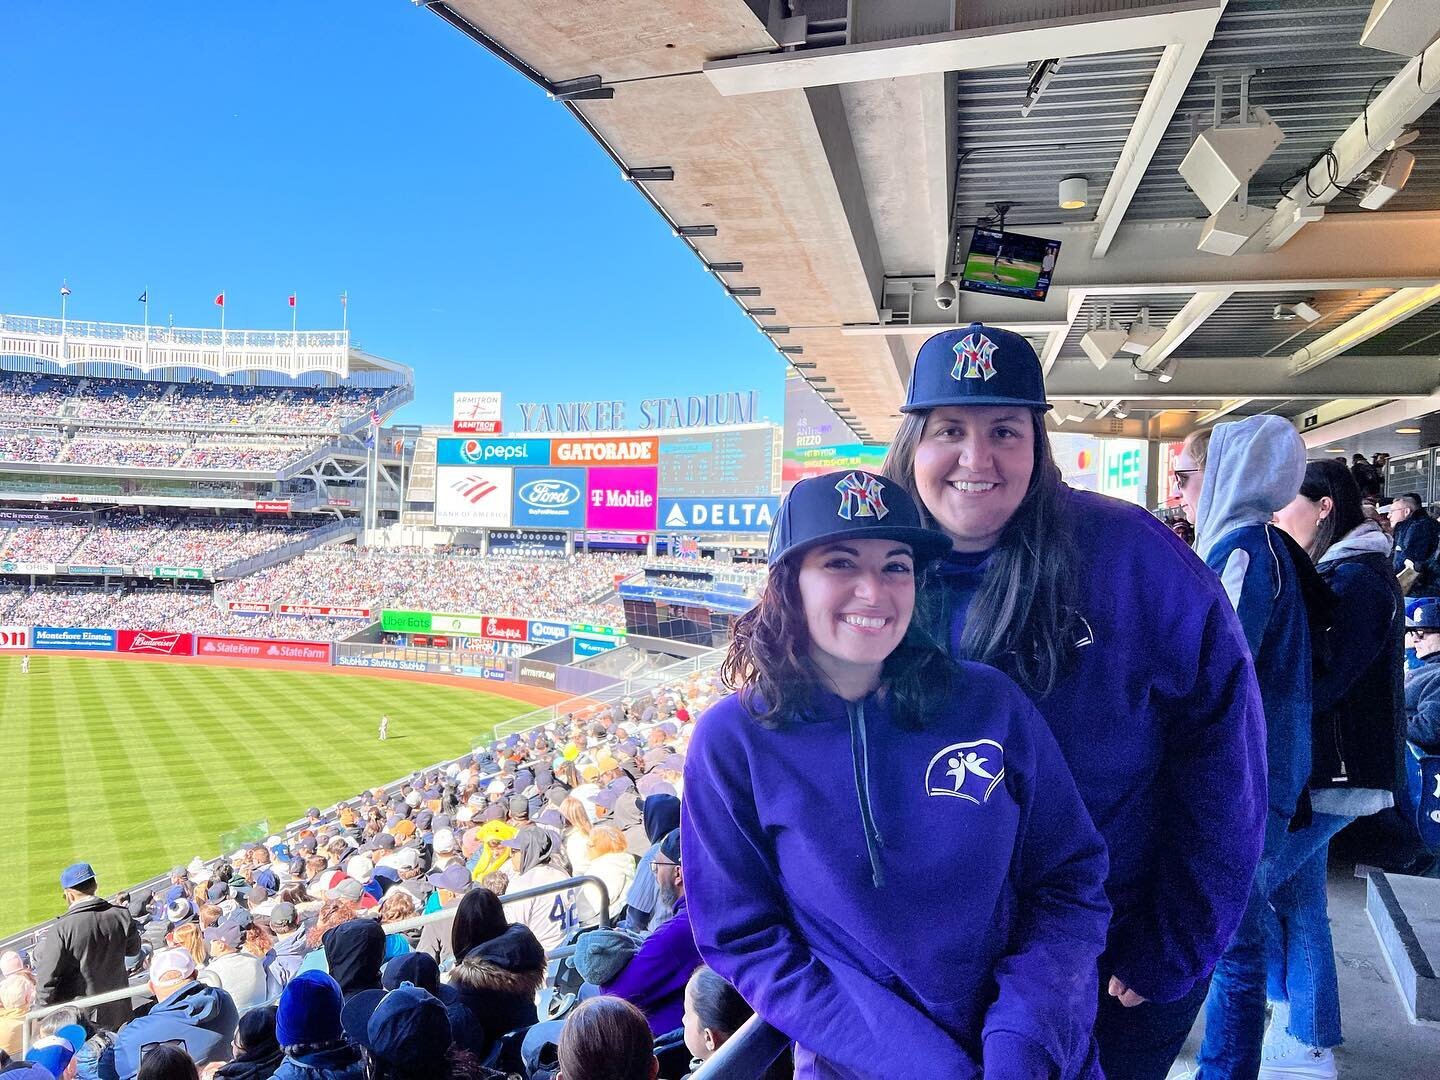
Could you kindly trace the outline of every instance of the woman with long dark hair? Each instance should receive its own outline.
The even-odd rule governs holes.
[[[1269,874],[1270,904],[1279,925],[1271,936],[1268,996],[1275,1004],[1262,1055],[1261,1078],[1300,1075],[1290,1070],[1303,1065],[1307,1076],[1335,1075],[1332,1048],[1342,1043],[1337,976],[1327,913],[1326,874],[1330,838],[1355,819],[1391,808],[1403,779],[1404,701],[1404,601],[1390,565],[1390,543],[1378,525],[1366,519],[1356,477],[1338,460],[1309,461],[1298,496],[1274,518],[1310,556],[1335,598],[1322,669],[1313,683],[1313,767],[1308,786],[1312,820],[1303,829],[1292,829]]]
[[[772,537],[768,580],[758,605],[738,620],[722,673],[735,692],[706,711],[696,726],[685,766],[684,887],[694,938],[702,957],[771,1023],[797,1042],[797,1077],[910,1078],[918,1074],[963,1078],[1099,1078],[1092,1037],[1095,969],[1108,918],[1103,847],[1045,724],[1013,682],[989,667],[951,660],[913,621],[916,572],[950,548],[944,535],[920,527],[917,509],[899,484],[858,470],[811,478],[796,484],[780,508]]]
[[[932,630],[955,657],[992,664],[1016,679],[1046,718],[1110,852],[1107,892],[1115,911],[1105,955],[1101,957],[1097,1033],[1105,1075],[1112,1080],[1164,1080],[1204,1000],[1210,974],[1241,918],[1261,849],[1266,808],[1264,720],[1250,657],[1233,609],[1215,577],[1168,528],[1139,507],[1067,487],[1055,462],[1043,422],[1047,404],[1039,359],[1023,336],[973,323],[933,336],[918,352],[900,426],[884,467],[921,505],[923,521],[945,532],[955,548],[924,580],[924,599],[939,609]]]

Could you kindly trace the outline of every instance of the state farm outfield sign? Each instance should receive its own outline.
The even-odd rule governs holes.
[[[198,636],[195,640],[195,655],[202,657],[252,660],[262,662],[277,661],[330,664],[331,646],[327,643],[206,636]]]
[[[24,650],[30,648],[30,628],[18,626],[0,626],[0,650]]]

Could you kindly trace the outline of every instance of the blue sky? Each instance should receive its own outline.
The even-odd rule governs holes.
[[[397,417],[408,422],[446,422],[453,390],[504,390],[507,423],[518,424],[518,400],[639,399],[759,388],[762,414],[781,420],[784,363],[563,107],[436,17],[402,0],[254,0],[230,5],[152,0],[116,5],[7,0],[0,16],[0,92],[10,153],[0,176],[0,312],[57,314],[60,279],[69,278],[72,317],[140,322],[139,292],[148,287],[152,322],[217,326],[214,293],[225,288],[227,327],[289,327],[288,294],[298,292],[301,327],[338,327],[340,292],[349,291],[352,334],[363,347],[416,368],[416,401]]]

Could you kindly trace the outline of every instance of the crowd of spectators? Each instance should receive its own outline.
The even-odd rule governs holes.
[[[65,564],[140,566],[167,565],[220,567],[267,552],[297,539],[314,526],[296,523],[246,522],[189,517],[164,518],[114,516],[92,525],[52,524],[17,527],[0,534],[0,559]]]
[[[459,550],[437,553],[429,549],[340,547],[313,552],[217,588],[217,600],[232,601],[351,606],[384,606],[460,614],[489,614],[610,624],[622,616],[617,600],[603,598],[613,591],[614,577],[635,572],[646,562],[644,556],[602,553],[579,554],[568,560],[527,560],[516,558],[485,558]]]
[[[63,440],[58,429],[48,428],[8,427],[0,426],[0,460],[27,463],[41,463],[53,461],[57,458],[63,446]]]
[[[314,806],[288,831],[230,853],[216,865],[197,858],[155,886],[103,899],[89,864],[72,864],[60,877],[69,908],[26,949],[0,956],[0,1062],[23,1080],[203,1076],[329,1080],[373,1078],[547,1078],[642,1080],[684,1077],[734,1033],[751,1012],[737,993],[701,963],[689,928],[679,830],[684,758],[696,716],[723,692],[717,676],[704,674],[629,701],[576,711],[386,790],[378,788],[325,812]],[[128,1001],[55,1011],[22,1032],[26,1011],[128,984],[145,983],[155,1002],[133,1012]],[[559,886],[547,896],[505,903],[505,895],[544,885]],[[570,877],[589,873],[606,883],[608,906],[595,886],[567,886]],[[417,927],[416,913],[441,915]],[[567,942],[573,954],[546,957]]]
[[[73,421],[133,422],[162,427],[310,429],[319,432],[333,432],[368,413],[387,392],[383,387],[308,387],[235,385],[201,381],[182,383],[0,371],[0,417],[27,419],[62,416]]]

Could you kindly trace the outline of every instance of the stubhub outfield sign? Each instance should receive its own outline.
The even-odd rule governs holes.
[[[660,498],[657,528],[664,530],[681,530],[693,532],[732,533],[769,533],[779,506],[779,497],[761,497],[681,498]]]

